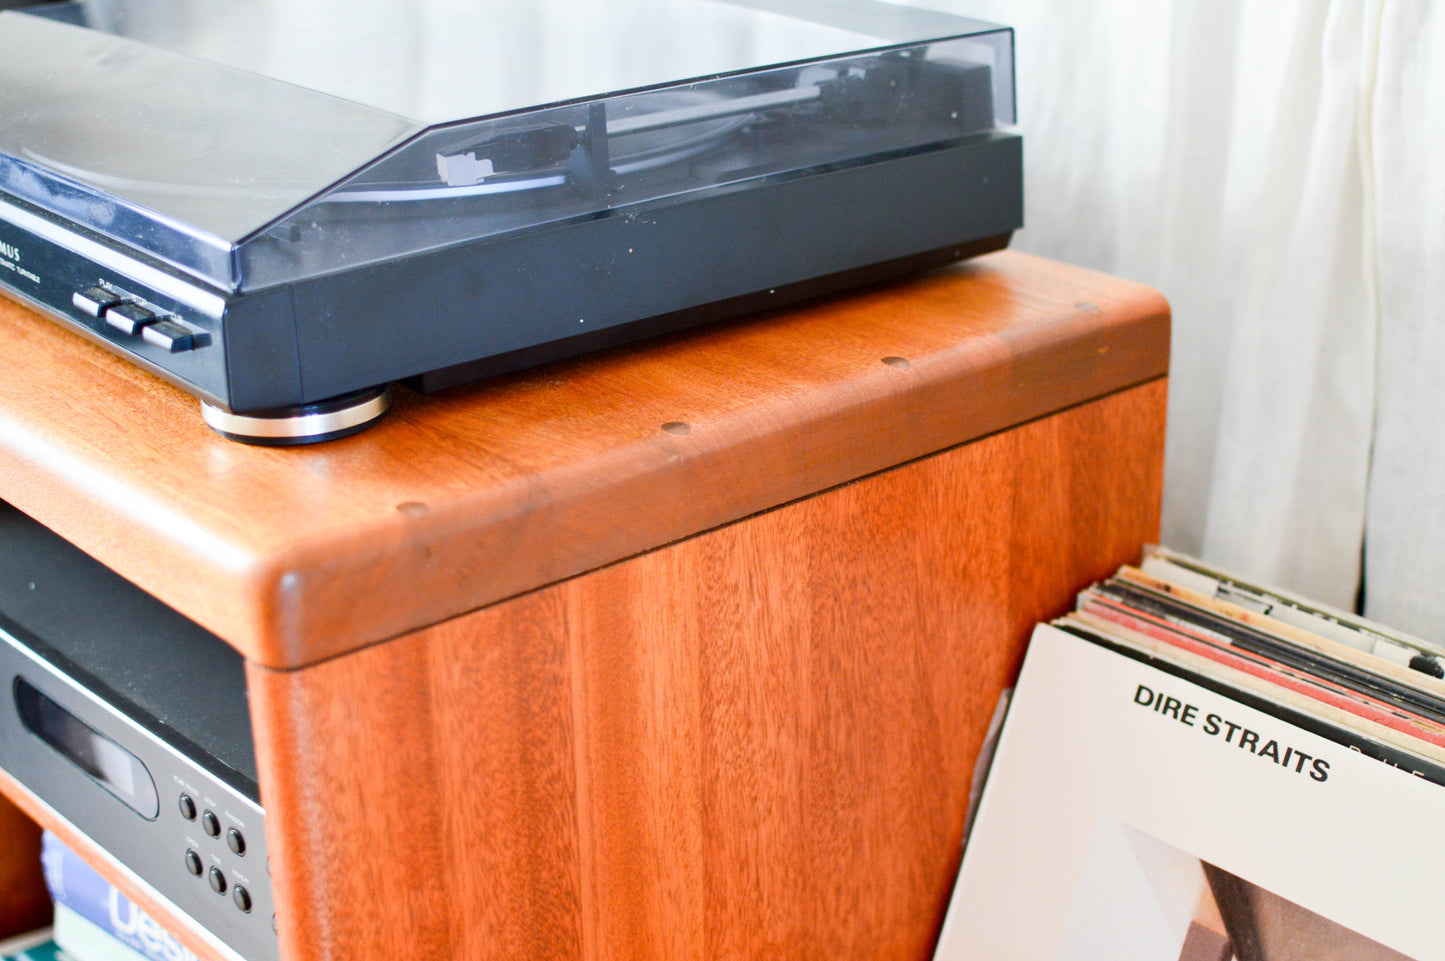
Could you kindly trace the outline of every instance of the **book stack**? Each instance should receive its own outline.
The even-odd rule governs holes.
[[[1445,959],[1445,714],[1445,649],[1161,549],[1152,549],[1141,564],[1081,593],[1074,613],[1036,629],[993,754],[935,959],[1174,961]]]
[[[21,961],[196,961],[195,955],[179,943],[174,937],[51,833],[45,832],[42,841],[42,859],[46,883],[55,905],[53,944],[60,953],[23,956]]]
[[[0,961],[69,961],[54,942],[50,928],[38,932],[0,940]]]

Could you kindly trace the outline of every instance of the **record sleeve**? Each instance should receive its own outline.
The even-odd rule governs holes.
[[[1364,670],[1337,671],[1333,662],[1325,658],[1295,657],[1296,649],[1285,640],[1265,645],[1248,641],[1241,643],[1229,634],[1212,631],[1184,619],[1178,621],[1160,614],[1158,608],[1143,609],[1129,605],[1128,596],[1110,593],[1114,580],[1081,593],[1076,616],[1097,629],[1107,623],[1143,644],[1163,644],[1216,663],[1228,664],[1301,693],[1306,692],[1320,702],[1347,709],[1433,742],[1445,737],[1445,725],[1440,721],[1438,704],[1430,697],[1386,678],[1379,678]]]
[[[1445,886],[1445,788],[1350,748],[1358,733],[1292,709],[1277,699],[1241,694],[1203,673],[1172,666],[1076,626],[1037,627],[1005,723],[935,957],[938,961],[1108,958],[1135,961],[1217,957],[1225,940],[1240,959],[1445,959],[1445,918],[1435,907],[1435,894]]]
[[[1242,608],[1395,662],[1435,678],[1445,678],[1445,647],[1272,586],[1262,585],[1199,560],[1161,546],[1151,546],[1146,551],[1141,567],[1142,572]]]

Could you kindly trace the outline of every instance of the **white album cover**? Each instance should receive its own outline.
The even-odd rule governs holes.
[[[1445,961],[1445,914],[1438,906],[1445,887],[1445,789],[1266,712],[1054,627],[1037,627],[993,761],[934,961],[1084,961],[1252,961],[1257,958]]]

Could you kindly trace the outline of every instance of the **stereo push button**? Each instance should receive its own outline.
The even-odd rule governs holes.
[[[252,900],[249,893],[245,887],[238,884],[232,889],[232,899],[238,909],[244,913],[250,914],[252,908]]]
[[[208,880],[211,888],[218,894],[224,894],[227,888],[227,881],[223,873],[218,868],[212,867],[209,872]]]
[[[182,817],[189,821],[195,820],[197,816],[197,808],[195,802],[188,794],[183,793],[179,796],[178,803],[178,807]]]
[[[157,319],[156,315],[150,311],[134,303],[123,303],[105,309],[102,315],[106,322],[126,334],[136,334],[148,325],[154,323]]]
[[[182,325],[169,320],[160,320],[145,327],[140,331],[144,340],[171,353],[177,353],[192,350],[201,345],[193,332]]]
[[[246,852],[246,843],[243,835],[235,828],[230,828],[227,832],[227,844],[230,850],[238,856],[244,856]]]
[[[96,286],[72,294],[72,304],[80,310],[91,317],[100,318],[103,312],[107,309],[123,303],[124,298],[102,287]]]
[[[219,837],[221,830],[221,826],[218,818],[212,811],[206,810],[201,816],[201,824],[206,834],[213,838]]]
[[[188,849],[185,854],[185,864],[188,872],[197,877],[202,875],[204,868],[202,861],[198,853],[192,849]]]

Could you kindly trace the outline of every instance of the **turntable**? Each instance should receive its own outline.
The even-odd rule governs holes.
[[[263,444],[299,444],[357,432],[383,414],[393,382],[433,389],[886,278],[1005,246],[1022,219],[1021,148],[1013,123],[1012,35],[1006,27],[869,0],[631,0],[586,6],[556,1],[234,4],[219,0],[89,0],[0,12],[0,288],[198,397],[208,425],[232,438]]]

